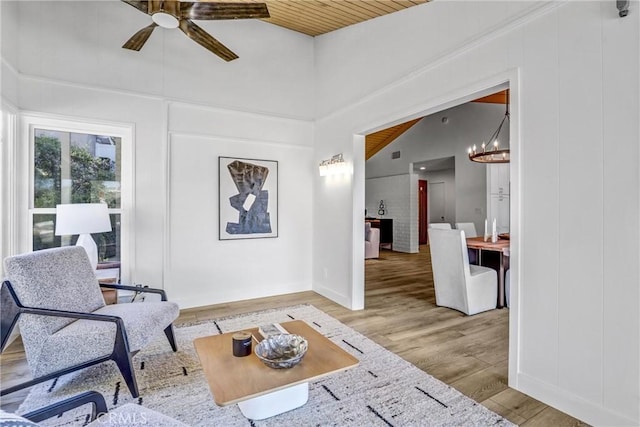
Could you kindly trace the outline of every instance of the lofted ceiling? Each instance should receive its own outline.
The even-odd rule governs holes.
[[[421,117],[377,132],[366,135],[365,140],[365,160],[371,159],[370,158],[405,132],[420,120],[423,118]],[[508,94],[507,89],[481,98],[476,99],[470,102],[496,103],[501,104],[506,104],[508,99]]]
[[[332,31],[427,2],[429,0],[222,0],[226,2],[245,2],[266,3],[271,17],[262,20],[288,29],[312,36],[318,36]],[[216,2],[220,0],[199,0],[203,2]]]

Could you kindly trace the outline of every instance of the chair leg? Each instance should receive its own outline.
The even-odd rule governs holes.
[[[173,351],[175,352],[177,351],[177,347],[175,339],[175,337],[172,324],[171,324],[166,328],[165,327],[164,332],[170,344]]]
[[[122,352],[115,353],[113,359],[117,365],[133,398],[139,398],[139,391],[132,362],[130,355]]]
[[[133,398],[139,398],[139,391],[138,387],[132,362],[132,355],[129,351],[127,342],[126,333],[123,327],[123,322],[119,319],[114,348],[111,358],[115,361],[128,387]]]

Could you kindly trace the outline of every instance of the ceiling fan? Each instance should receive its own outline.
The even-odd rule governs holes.
[[[122,0],[122,1],[151,16],[153,23],[134,34],[122,47],[128,49],[139,51],[157,26],[165,28],[178,28],[194,41],[226,61],[237,59],[237,55],[193,22],[192,20],[215,20],[238,19],[265,18],[270,17],[266,3],[190,2],[182,2],[174,0]]]

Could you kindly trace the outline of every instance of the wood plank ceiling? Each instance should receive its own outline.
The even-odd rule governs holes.
[[[427,2],[429,0],[223,0],[227,2],[253,2],[266,3],[271,17],[262,20],[276,25],[311,36],[316,36],[371,19],[395,12]],[[213,2],[221,0],[199,0],[205,2]]]
[[[367,160],[377,153],[405,132],[423,118],[421,117],[377,132],[366,135],[365,140],[365,159]],[[507,89],[472,101],[471,102],[495,103],[502,104],[507,104]]]

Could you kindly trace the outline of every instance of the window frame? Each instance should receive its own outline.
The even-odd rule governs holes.
[[[22,196],[20,203],[23,221],[19,227],[22,231],[19,245],[22,252],[33,252],[33,219],[36,214],[56,214],[56,208],[34,208],[35,182],[34,174],[35,170],[35,129],[96,135],[107,135],[121,138],[120,163],[120,208],[109,208],[109,214],[120,214],[120,256],[121,262],[120,277],[123,283],[132,283],[132,273],[135,267],[134,234],[134,166],[135,162],[133,144],[134,126],[130,124],[113,123],[96,120],[89,121],[66,117],[32,114],[21,114],[21,120],[22,162],[24,169]]]
[[[15,198],[17,193],[16,184],[16,165],[15,156],[17,140],[18,118],[18,111],[16,107],[8,103],[4,100],[1,100],[0,139],[0,190],[2,195],[0,198],[0,260],[15,253],[17,244],[17,229],[13,226],[15,218]],[[0,276],[4,276],[4,265],[0,261]]]

